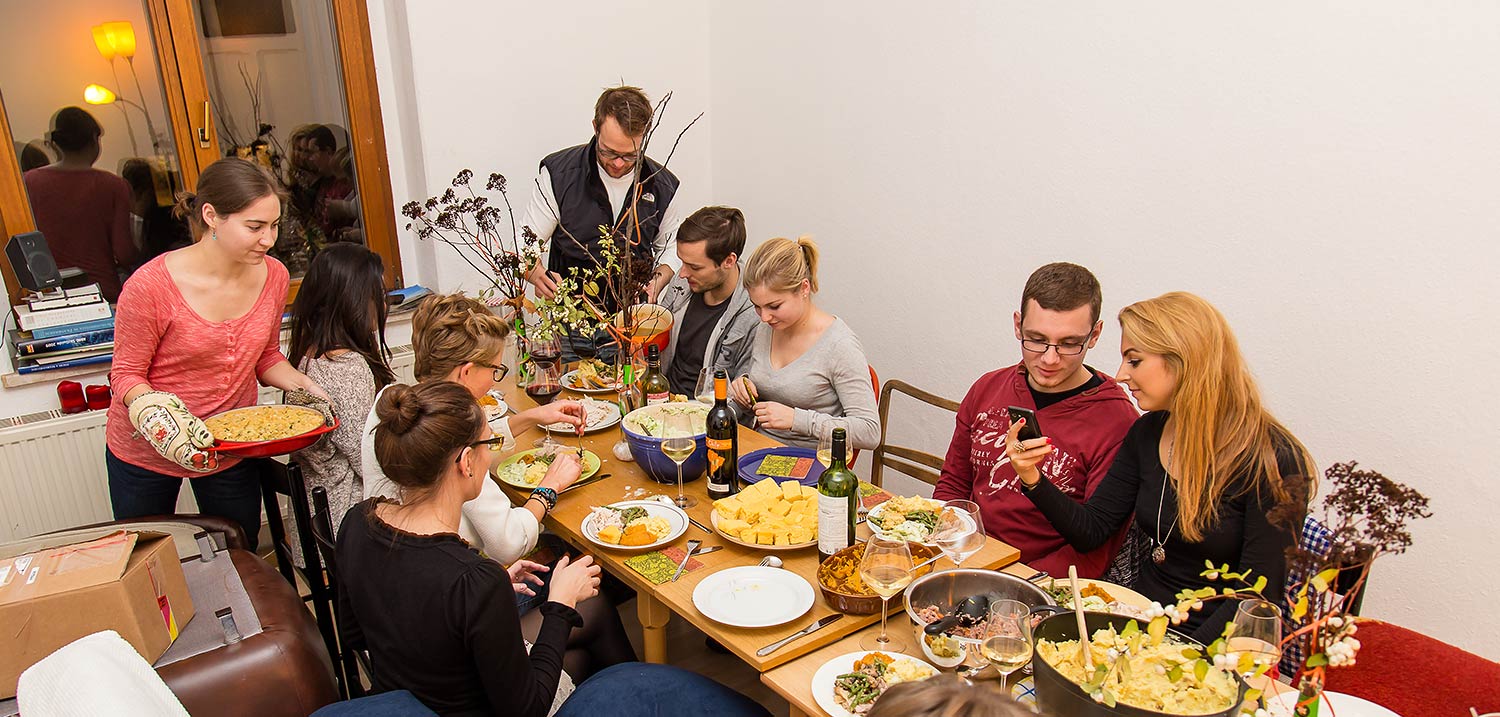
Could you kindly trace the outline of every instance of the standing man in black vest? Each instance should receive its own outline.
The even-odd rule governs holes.
[[[653,277],[646,286],[647,302],[655,302],[658,293],[676,273],[676,258],[670,247],[683,217],[672,202],[679,184],[676,176],[640,151],[654,111],[645,94],[637,87],[621,86],[605,90],[596,102],[593,124],[594,134],[590,142],[558,151],[541,160],[536,193],[529,208],[526,223],[549,248],[528,279],[540,297],[553,297],[560,279],[569,275],[571,268],[596,269],[601,225],[614,227],[633,201],[637,184],[641,186],[638,205],[639,242],[634,246],[635,258],[657,261]],[[573,359],[571,347],[587,338],[570,335],[564,358]],[[633,233],[638,222],[633,220],[625,230]],[[611,303],[601,308],[611,312],[619,309]]]

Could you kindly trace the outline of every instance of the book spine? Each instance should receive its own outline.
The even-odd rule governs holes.
[[[44,312],[20,311],[18,306],[18,322],[22,330],[32,330],[88,321],[110,317],[111,313],[108,304],[101,302],[92,304],[48,310]]]
[[[89,321],[31,330],[32,339],[42,339],[57,338],[92,331],[114,328],[114,318],[112,317]]]
[[[113,353],[101,355],[44,365],[37,364],[25,365],[19,365],[15,368],[18,374],[28,374],[53,370],[78,367],[111,362]]]
[[[111,342],[114,338],[114,328],[106,329],[52,338],[36,339],[18,342],[16,346],[18,354],[23,357],[35,356],[51,352],[78,348]]]

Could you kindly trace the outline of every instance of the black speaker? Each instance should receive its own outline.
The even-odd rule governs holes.
[[[30,232],[12,236],[6,244],[6,255],[22,287],[34,291],[50,290],[61,286],[61,277],[55,261],[41,232]]]

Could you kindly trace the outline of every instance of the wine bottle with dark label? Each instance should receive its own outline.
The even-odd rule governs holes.
[[[714,401],[706,417],[706,441],[708,468],[707,479],[707,490],[711,499],[716,500],[734,495],[739,491],[738,480],[738,463],[737,424],[734,413],[727,401],[728,372],[721,369],[715,371],[713,380],[714,392]]]
[[[844,428],[834,428],[832,435],[832,455],[828,466],[818,479],[818,549],[821,560],[825,560],[840,550],[853,544],[855,539],[855,525],[859,488],[859,482],[855,473],[846,466],[846,433]]]
[[[670,399],[670,388],[669,383],[660,369],[660,355],[659,348],[653,344],[648,347],[647,360],[648,365],[646,373],[641,377],[641,392],[646,405],[651,405],[667,403]]]

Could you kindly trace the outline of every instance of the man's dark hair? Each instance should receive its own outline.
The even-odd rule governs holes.
[[[730,254],[743,255],[746,240],[745,221],[742,212],[736,208],[721,206],[702,207],[686,218],[679,229],[676,240],[680,243],[708,242],[704,253],[716,264],[722,264]]]
[[[606,117],[613,117],[627,135],[637,137],[643,135],[649,126],[653,116],[653,108],[643,91],[639,87],[623,86],[608,88],[599,97],[595,105],[594,128],[597,133]]]
[[[1091,325],[1098,322],[1102,308],[1102,289],[1097,279],[1087,268],[1067,262],[1055,262],[1037,269],[1029,278],[1024,288],[1021,303],[1021,313],[1024,320],[1028,302],[1034,299],[1042,309],[1054,311],[1069,311],[1087,305],[1091,308]]]

